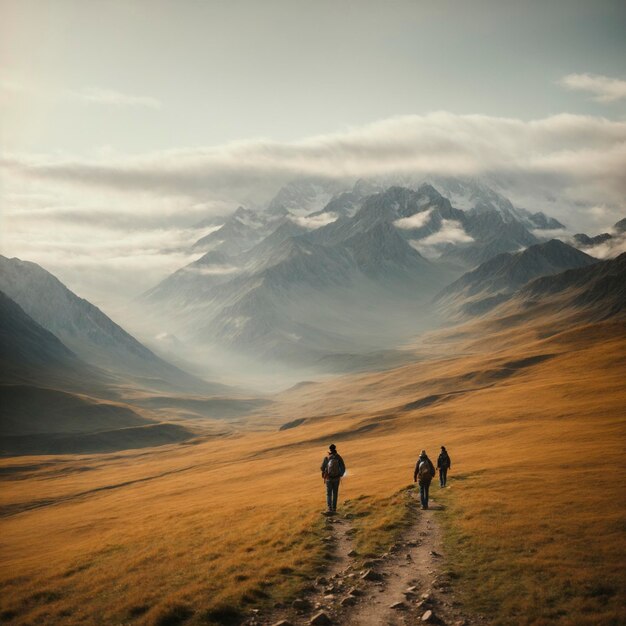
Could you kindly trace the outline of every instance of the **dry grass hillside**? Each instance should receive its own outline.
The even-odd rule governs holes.
[[[562,320],[545,318],[540,322],[482,323],[427,337],[416,349],[415,363],[385,372],[342,377],[323,383],[302,385],[280,396],[269,412],[259,413],[257,430],[156,449],[94,456],[26,457],[1,460],[0,524],[2,621],[18,624],[235,624],[242,610],[288,598],[323,568],[324,550],[319,512],[324,502],[318,467],[328,443],[335,441],[350,471],[342,486],[342,499],[360,497],[357,544],[362,555],[378,552],[402,525],[405,500],[395,495],[410,483],[417,453],[425,447],[434,457],[441,443],[447,445],[453,460],[450,488],[443,496],[445,510],[436,513],[446,530],[448,558],[455,583],[469,610],[484,614],[499,624],[625,624],[625,465],[626,323],[616,321],[573,327]],[[302,419],[301,425],[278,432],[280,424]]]

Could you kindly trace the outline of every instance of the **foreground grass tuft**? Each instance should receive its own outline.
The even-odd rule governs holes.
[[[146,622],[152,626],[178,626],[186,621],[192,616],[194,612],[192,608],[185,604],[168,602],[163,605],[158,606],[148,613],[146,617]]]

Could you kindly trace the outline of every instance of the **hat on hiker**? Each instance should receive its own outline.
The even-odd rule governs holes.
[[[424,450],[422,450],[420,454],[420,456],[426,456],[426,451]]]
[[[336,445],[334,444],[330,444],[329,449],[331,451],[335,451],[336,449]]]
[[[442,445],[441,448],[441,450],[445,451],[446,450],[445,446]]]

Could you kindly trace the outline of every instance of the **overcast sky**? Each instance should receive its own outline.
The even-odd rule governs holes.
[[[263,203],[283,182],[300,175],[373,175],[401,169],[474,175],[504,174],[514,182],[511,193],[532,203],[540,210],[546,197],[558,198],[552,212],[574,230],[603,229],[626,214],[624,174],[626,163],[626,3],[619,1],[379,1],[133,1],[121,2],[0,0],[0,147],[3,253],[41,262],[81,294],[105,306],[112,291],[129,298],[187,260],[185,246],[197,236],[189,227],[207,213],[233,210],[238,202]]]

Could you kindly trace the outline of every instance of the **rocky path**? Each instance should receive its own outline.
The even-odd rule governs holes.
[[[350,520],[342,516],[326,518],[326,541],[330,556],[328,569],[305,594],[289,607],[281,607],[271,616],[256,615],[246,622],[247,626],[301,626],[309,624],[355,626],[406,626],[419,623],[462,626],[473,626],[482,622],[463,615],[451,589],[449,581],[443,572],[444,557],[441,546],[442,536],[436,519],[437,503],[431,499],[431,508],[426,511],[420,510],[414,494],[410,507],[414,523],[388,553],[363,564],[356,561],[351,539],[353,532]]]

